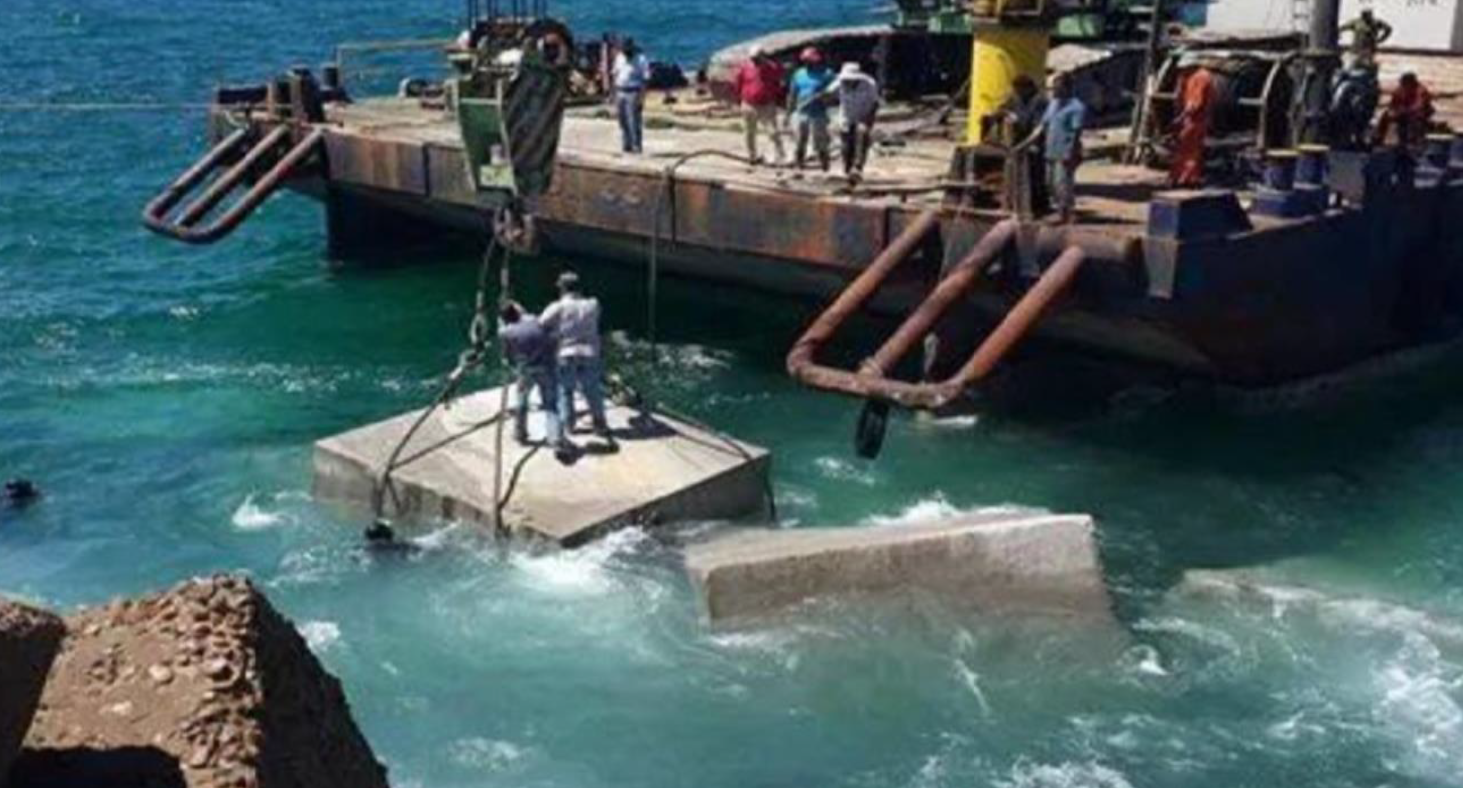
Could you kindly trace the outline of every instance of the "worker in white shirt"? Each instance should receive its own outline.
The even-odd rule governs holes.
[[[606,418],[603,392],[600,329],[600,306],[597,299],[583,295],[577,274],[565,271],[558,279],[559,299],[547,307],[540,316],[541,325],[557,337],[558,379],[560,390],[558,403],[561,424],[566,433],[572,432],[575,420],[574,403],[576,391],[582,392],[588,403],[595,433],[608,438],[610,433]]]
[[[851,61],[843,64],[839,74],[827,90],[838,97],[842,121],[841,130],[842,157],[845,175],[854,183],[861,179],[863,170],[872,141],[872,131],[881,101],[878,84],[875,79],[862,71],[859,63]]]
[[[649,63],[635,41],[627,38],[615,59],[612,69],[616,109],[622,137],[622,148],[625,153],[637,154],[643,152],[643,113],[646,89],[649,76]]]

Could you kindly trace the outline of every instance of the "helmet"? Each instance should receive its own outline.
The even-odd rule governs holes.
[[[823,58],[819,49],[814,46],[808,46],[801,51],[799,59],[802,63],[809,64],[818,64],[822,62]]]

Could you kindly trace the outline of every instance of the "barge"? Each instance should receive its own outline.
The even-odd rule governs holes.
[[[701,88],[655,91],[648,101],[645,155],[620,154],[615,121],[603,104],[566,109],[550,186],[528,201],[539,248],[547,253],[645,266],[652,246],[660,272],[796,295],[821,302],[843,293],[843,304],[911,318],[896,341],[859,370],[829,371],[808,356],[831,337],[806,337],[793,374],[814,385],[905,405],[948,404],[949,398],[907,397],[877,381],[914,375],[906,358],[925,333],[940,335],[938,358],[925,358],[924,376],[966,374],[989,339],[975,325],[1005,324],[1024,308],[1016,336],[994,352],[994,363],[1027,331],[1105,353],[1113,353],[1225,383],[1256,387],[1332,371],[1373,355],[1452,335],[1463,306],[1463,239],[1450,227],[1463,213],[1463,147],[1436,135],[1418,167],[1399,167],[1395,150],[1323,152],[1308,184],[1312,199],[1293,199],[1231,175],[1222,187],[1196,191],[1169,190],[1164,171],[1127,160],[1134,137],[1125,127],[1087,132],[1088,160],[1078,172],[1077,217],[1066,226],[1002,199],[979,199],[980,167],[962,170],[960,117],[917,102],[885,106],[879,141],[857,186],[836,175],[746,165],[737,160],[743,138],[732,113]],[[241,169],[251,180],[300,192],[323,202],[330,257],[343,262],[445,229],[488,237],[495,212],[474,180],[474,161],[450,105],[429,96],[347,97],[331,76],[315,109],[262,102],[259,91],[220,91],[210,113],[209,134],[215,145],[242,133],[252,141],[280,135],[280,152],[309,148],[285,170],[267,168],[288,152]],[[1405,69],[1455,83],[1452,55],[1382,55],[1383,79]],[[1080,252],[1077,262],[1030,303],[1057,261]],[[1196,40],[1190,48],[1233,58],[1237,43]],[[1261,134],[1247,143],[1257,162],[1283,143]],[[941,288],[965,264],[979,266],[962,286]],[[1143,99],[1155,114],[1165,96],[1156,79]],[[982,256],[981,244],[999,227],[1009,237]],[[1269,81],[1247,117],[1266,115]],[[1446,89],[1438,90],[1443,118],[1457,112]],[[1268,63],[1291,62],[1283,54],[1256,56]],[[863,277],[880,260],[887,270]]]

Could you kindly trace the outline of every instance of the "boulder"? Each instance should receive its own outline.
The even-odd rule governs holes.
[[[65,631],[61,619],[49,613],[0,599],[0,788],[7,786],[7,776],[29,728],[41,697],[47,674],[56,655]]]
[[[186,582],[167,592],[79,613],[67,621],[69,632],[53,668],[14,777],[18,783],[53,786],[84,785],[273,788],[386,788],[385,772],[352,718],[340,683],[323,669],[297,631],[246,578],[219,576]]]

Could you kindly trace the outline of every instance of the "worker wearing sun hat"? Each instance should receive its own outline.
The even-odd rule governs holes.
[[[831,140],[829,129],[829,113],[826,92],[833,81],[833,75],[826,65],[820,51],[815,47],[809,46],[802,51],[800,58],[802,65],[793,75],[788,93],[788,107],[792,125],[796,129],[795,166],[799,171],[803,168],[809,140],[811,139],[822,170],[826,171],[830,168]]]
[[[872,133],[880,103],[879,87],[875,79],[864,73],[858,62],[850,61],[844,63],[838,76],[826,91],[837,95],[841,110],[841,141],[843,162],[845,175],[853,182],[860,180],[872,140]]]

